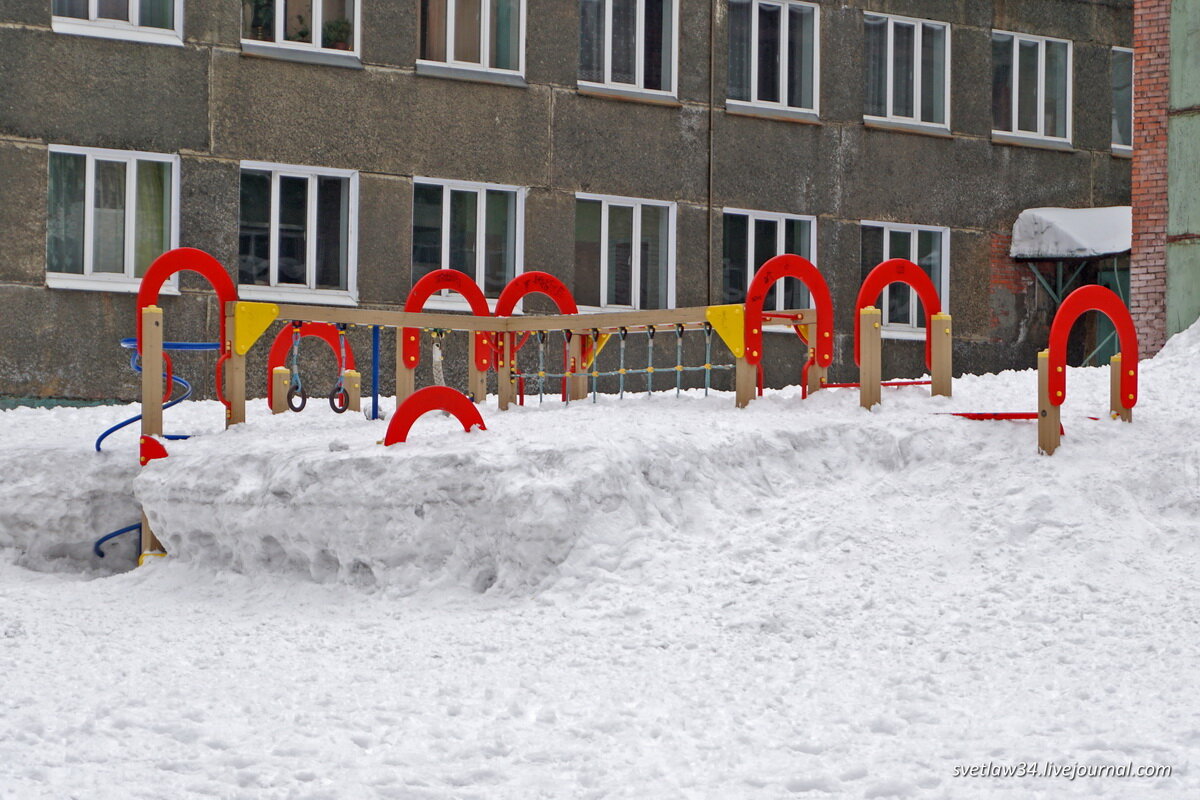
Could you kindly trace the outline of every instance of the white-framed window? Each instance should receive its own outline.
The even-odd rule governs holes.
[[[811,3],[794,0],[728,0],[728,102],[818,112],[819,60],[819,8]]]
[[[523,270],[524,248],[524,209],[527,189],[515,186],[415,177],[413,181],[412,280],[413,285],[427,274],[439,269],[454,269],[462,272],[476,282],[492,306],[507,284]],[[457,293],[443,292],[444,301],[433,303],[447,307],[465,307],[465,301]]]
[[[861,273],[863,278],[881,262],[894,258],[902,258],[914,262],[928,274],[939,294],[942,313],[949,313],[949,258],[950,232],[948,228],[883,222],[863,221],[861,225]],[[882,306],[885,336],[892,338],[925,338],[924,308],[915,292],[905,284],[895,283],[885,288],[882,297]]]
[[[778,255],[787,253],[801,256],[816,264],[816,217],[727,208],[723,212],[723,303],[742,303],[755,273],[768,260]],[[783,280],[783,291],[778,291],[778,285],[772,287],[764,303],[764,310],[776,310],[806,308],[810,306],[809,292],[802,282],[792,277]]]
[[[1133,140],[1134,52],[1130,48],[1112,48],[1110,60],[1111,68],[1112,114],[1112,147],[1115,152],[1132,152]]]
[[[579,0],[580,16],[580,45],[579,84],[656,95],[675,96],[677,83],[678,19],[678,0]]]
[[[945,23],[868,13],[864,15],[866,78],[866,104],[864,116],[869,119],[887,120],[947,128],[949,124],[950,70],[950,26]]]
[[[1069,142],[1072,135],[1072,45],[1069,41],[994,30],[992,35],[993,109],[993,134],[1048,139]]]
[[[53,145],[49,147],[47,222],[47,285],[51,287],[125,291],[136,291],[141,277],[160,254],[178,246],[179,228],[179,158],[174,155]]]
[[[676,205],[671,202],[592,194],[578,193],[576,197],[575,220],[575,296],[580,305],[595,308],[663,309],[675,307],[675,243]]]
[[[338,304],[354,304],[357,299],[356,275],[358,208],[358,173],[354,171],[247,161],[241,162],[239,228],[239,294],[250,299],[309,300]]]
[[[494,70],[524,74],[525,0],[420,0],[420,60],[476,70]]]
[[[360,51],[361,35],[359,22],[361,0],[243,0],[242,29],[242,46],[245,51],[266,54],[288,54],[301,58],[319,53],[330,59],[357,60]]]
[[[52,28],[55,32],[121,39],[160,44],[182,45],[183,0],[51,0]]]

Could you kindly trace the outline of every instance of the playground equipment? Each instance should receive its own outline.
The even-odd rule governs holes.
[[[855,303],[854,360],[860,368],[860,405],[868,409],[881,402],[881,385],[898,386],[925,385],[925,381],[903,381],[883,383],[881,379],[881,345],[882,313],[874,304],[887,286],[897,283],[911,287],[917,294],[924,309],[925,349],[925,364],[930,370],[931,396],[950,396],[952,392],[952,320],[950,315],[941,313],[941,300],[929,276],[916,263],[903,259],[890,259],[876,266],[868,275],[861,286]]]
[[[184,390],[182,395],[173,399],[168,395],[164,400],[163,410],[173,407],[190,398],[193,388],[190,382],[173,372],[173,368],[169,366],[164,376],[168,383],[173,386],[177,385]],[[220,349],[221,343],[163,342],[163,351],[214,351]],[[142,419],[142,415],[138,414],[121,421],[102,432],[97,438],[94,445],[96,451],[101,453],[103,442],[112,434]],[[139,354],[136,350],[137,344],[136,338],[131,337],[120,340],[121,347],[134,350],[131,356],[130,368],[139,375],[142,371]],[[164,434],[162,438],[170,440],[180,440],[189,438],[189,435],[173,434]]]
[[[1125,422],[1132,422],[1132,409],[1137,403],[1139,350],[1136,329],[1128,309],[1115,293],[1104,287],[1094,285],[1077,288],[1061,304],[1052,323],[1049,339],[1049,348],[1038,353],[1038,430],[1039,452],[1052,455],[1060,444],[1062,432],[1061,421],[1061,406],[1066,398],[1066,357],[1067,343],[1071,329],[1082,314],[1094,310],[1104,314],[1110,319],[1119,336],[1120,352],[1110,358],[1110,416]]]
[[[303,384],[299,364],[299,352],[302,339],[308,337],[318,338],[328,344],[337,360],[337,380],[329,395],[330,406],[337,414],[348,410],[358,411],[360,407],[361,377],[357,370],[353,350],[346,339],[346,327],[320,323],[293,321],[290,326],[283,327],[277,335],[269,352],[267,370],[268,405],[274,414],[289,410],[298,412],[304,409],[308,396]],[[283,366],[285,358],[290,366]]]
[[[641,376],[651,392],[656,371],[674,372],[677,395],[685,374],[703,372],[706,393],[714,370],[734,370],[735,404],[743,408],[755,397],[764,351],[763,331],[771,327],[793,328],[809,346],[803,375],[806,393],[839,386],[858,386],[862,406],[869,408],[880,402],[880,387],[930,384],[932,395],[951,395],[951,320],[926,273],[910,261],[893,258],[872,270],[859,291],[855,308],[855,359],[862,373],[858,384],[830,384],[825,377],[833,359],[834,308],[828,287],[818,269],[801,256],[781,255],[764,262],[751,281],[745,303],[692,308],[610,311],[582,315],[565,284],[545,272],[529,272],[515,277],[501,293],[493,314],[477,285],[461,272],[441,269],[424,276],[413,288],[402,312],[239,301],[231,279],[213,258],[198,250],[183,248],[164,254],[150,266],[139,292],[135,364],[140,355],[142,380],[141,463],[168,455],[160,440],[163,409],[179,401],[164,397],[164,381],[186,385],[170,368],[169,348],[219,349],[216,373],[219,400],[226,406],[226,427],[245,421],[245,356],[276,320],[291,320],[275,337],[268,360],[268,401],[273,412],[302,408],[305,395],[295,356],[304,337],[322,338],[337,356],[338,380],[329,399],[335,411],[359,407],[360,377],[346,335],[346,326],[369,326],[372,333],[372,419],[378,419],[380,332],[385,328],[395,329],[397,406],[383,444],[403,442],[416,419],[432,410],[452,413],[467,430],[486,428],[475,404],[485,399],[487,371],[496,370],[499,406],[503,411],[524,398],[525,382],[536,379],[539,399],[545,398],[547,380],[561,381],[563,399],[569,403],[587,397],[589,378],[594,401],[602,378],[613,378],[622,397],[629,376]],[[1061,435],[1058,411],[1065,397],[1066,340],[1075,321],[1089,309],[1107,314],[1119,332],[1122,352],[1112,358],[1112,416],[1128,421],[1137,398],[1137,338],[1128,311],[1112,291],[1093,286],[1077,290],[1062,304],[1052,326],[1049,349],[1039,355],[1039,410],[1035,415],[1023,412],[959,412],[970,419],[1039,418],[1039,450],[1053,454]],[[874,304],[885,287],[896,282],[913,288],[925,308],[926,360],[932,380],[881,382],[881,314]],[[163,342],[163,312],[156,304],[161,283],[180,271],[197,271],[214,286],[220,306],[220,340],[216,345]],[[415,380],[422,331],[429,331],[437,343],[448,331],[469,333],[467,392],[439,385],[416,391]],[[788,277],[803,282],[812,299],[812,308],[766,312],[763,307],[775,283]],[[472,315],[424,312],[426,300],[440,292],[456,292],[465,298]],[[671,331],[675,336],[675,364],[659,368],[654,364],[654,335]],[[519,304],[531,294],[542,294],[557,306],[558,314],[513,316]],[[704,364],[685,365],[682,339],[691,330],[704,335]],[[163,554],[144,517],[140,524],[114,532],[97,543],[140,527],[143,557]],[[647,335],[645,367],[631,367],[626,359],[629,335]],[[617,367],[602,370],[596,359],[615,335],[617,343]],[[713,334],[719,337],[733,356],[734,364],[713,364]],[[518,362],[520,350],[533,341],[537,369],[522,369]],[[561,339],[561,369],[552,366],[551,337]]]
[[[485,424],[477,407],[465,394],[445,386],[430,386],[415,392],[399,405],[390,422],[383,442],[385,446],[400,442],[405,442],[409,431],[418,418],[431,411],[442,410],[454,416],[464,426],[464,431],[469,433],[475,427],[486,431]]]

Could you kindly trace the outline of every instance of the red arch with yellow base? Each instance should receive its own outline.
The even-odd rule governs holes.
[[[225,307],[227,303],[238,301],[237,289],[231,277],[214,257],[204,251],[194,248],[183,247],[171,250],[158,257],[150,266],[140,282],[136,307],[136,322],[137,352],[141,354],[143,337],[142,312],[144,308],[157,304],[162,285],[175,274],[187,271],[194,272],[205,278],[216,292],[220,306],[219,323],[221,350],[215,368],[215,383],[218,398],[228,409],[230,405],[223,395],[222,379],[223,365],[229,354],[227,347]],[[163,352],[163,359],[167,376],[165,383],[168,396],[171,391],[173,367],[169,354]]]
[[[833,361],[833,305],[827,283],[817,268],[805,258],[792,254],[782,254],[767,260],[756,272],[747,292],[745,304],[745,358],[752,366],[760,363],[762,356],[762,331],[764,315],[764,304],[769,291],[779,280],[790,277],[800,280],[808,289],[815,304],[817,315],[817,341],[809,344],[816,349],[815,361],[819,367],[828,367]]]
[[[1124,409],[1132,409],[1137,403],[1139,346],[1136,328],[1127,307],[1115,293],[1103,286],[1092,285],[1077,288],[1062,302],[1053,320],[1049,338],[1048,355],[1049,377],[1048,381],[1049,403],[1060,407],[1066,399],[1066,363],[1068,339],[1075,322],[1085,313],[1093,310],[1105,314],[1115,327],[1118,335],[1121,355],[1120,404]]]
[[[855,304],[854,325],[854,358],[856,365],[860,364],[860,346],[861,320],[859,312],[864,308],[874,306],[880,295],[887,286],[894,283],[902,283],[912,288],[920,299],[925,311],[925,367],[931,367],[931,346],[932,316],[941,312],[940,297],[930,277],[920,266],[906,259],[895,258],[880,263],[871,271],[861,285]]]
[[[476,283],[459,270],[439,269],[424,276],[412,288],[403,308],[407,312],[419,312],[434,293],[445,290],[453,291],[465,298],[475,316],[491,316],[485,296]],[[405,328],[403,332],[403,354],[406,368],[415,369],[420,361],[420,331],[415,328]],[[475,332],[474,336],[476,344],[475,351],[476,368],[486,372],[490,361],[489,346],[491,335],[486,332]]]

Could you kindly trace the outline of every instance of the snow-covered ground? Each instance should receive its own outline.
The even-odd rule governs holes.
[[[937,412],[1035,408],[1034,371],[959,379],[952,399],[931,399],[923,388],[884,389],[884,405],[867,414],[852,391],[770,393],[739,412],[728,395],[673,394],[483,411],[489,430],[465,435],[454,421],[433,415],[419,421],[406,445],[380,447],[386,424],[320,408],[271,418],[257,402],[247,425],[223,432],[217,403],[189,403],[167,412],[168,431],[208,434],[168,445],[171,457],[137,470],[135,432],[116,433],[103,455],[90,450],[95,434],[137,407],[0,411],[0,798],[931,798],[1200,797],[1200,580],[1200,426],[1194,403],[1200,326],[1145,363],[1134,425],[1085,419],[1107,411],[1107,369],[1071,370],[1060,452],[1039,457],[1033,423],[971,422]],[[1026,764],[1172,766],[1170,778],[955,777],[956,768]],[[89,554],[99,534],[134,522],[142,506],[173,556],[128,572],[130,552],[118,539],[102,562]]]

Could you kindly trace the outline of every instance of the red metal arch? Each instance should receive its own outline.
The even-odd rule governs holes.
[[[767,260],[756,272],[747,292],[745,304],[745,357],[750,364],[759,364],[762,356],[762,339],[763,305],[770,289],[779,280],[789,277],[802,281],[808,289],[815,303],[817,314],[817,341],[811,345],[816,348],[818,366],[828,367],[833,361],[833,306],[827,283],[817,268],[805,258],[792,254],[782,254]]]
[[[496,306],[495,316],[510,316],[518,302],[529,294],[543,294],[553,301],[561,314],[578,314],[578,307],[572,294],[562,281],[547,272],[533,271],[520,274],[510,281],[502,292]],[[520,350],[528,338],[528,333],[517,342],[515,333],[510,335],[510,345],[514,353]],[[589,340],[585,338],[583,348],[583,359],[586,364],[590,356],[591,345]]]
[[[346,357],[344,365],[339,355],[338,332],[336,325],[316,322],[303,322],[300,327],[300,337],[313,337],[326,341],[338,362],[338,373],[357,368],[353,351],[348,337],[346,341]],[[287,355],[292,343],[292,327],[290,324],[282,328],[276,336],[269,352],[267,368],[267,378],[268,406],[273,405],[273,383],[271,379],[274,368],[284,366]]]
[[[482,417],[478,409],[468,396],[454,389],[443,386],[430,386],[414,392],[397,408],[389,423],[383,443],[388,446],[398,442],[405,442],[410,429],[417,419],[427,413],[437,410],[445,411],[455,416],[463,426],[465,432],[469,432],[475,427],[486,430]]]
[[[854,359],[856,365],[860,364],[860,311],[875,304],[885,287],[893,283],[904,283],[916,291],[924,307],[926,336],[925,347],[925,362],[927,367],[931,367],[931,340],[929,335],[932,330],[931,317],[941,311],[940,297],[930,277],[920,266],[906,259],[895,258],[880,263],[868,275],[861,285],[855,304],[854,325]]]
[[[1092,285],[1078,288],[1062,302],[1053,320],[1049,337],[1048,360],[1050,372],[1048,385],[1050,404],[1057,406],[1062,405],[1066,396],[1066,359],[1069,334],[1077,319],[1088,311],[1094,310],[1106,315],[1116,328],[1121,349],[1121,406],[1129,410],[1136,405],[1139,351],[1136,328],[1128,309],[1115,293],[1104,287]]]
[[[237,289],[229,275],[215,258],[202,250],[184,247],[174,249],[162,254],[152,263],[141,280],[137,297],[137,347],[140,354],[142,345],[142,310],[146,307],[157,303],[161,286],[172,276],[183,271],[197,272],[212,285],[221,304],[221,311],[219,321],[221,343],[226,341],[225,314],[225,303],[238,300]]]
[[[454,291],[464,297],[476,316],[491,316],[485,296],[476,283],[464,273],[457,270],[439,269],[424,276],[415,284],[409,294],[404,307],[405,312],[419,312],[434,293],[444,290]],[[420,359],[420,331],[415,328],[405,328],[403,332],[403,354],[407,368],[416,368]],[[487,332],[476,332],[475,360],[477,368],[486,372],[490,361],[488,344],[491,337]]]
[[[521,299],[530,294],[537,293],[545,295],[551,299],[562,314],[578,314],[578,308],[571,292],[558,278],[545,272],[534,271],[522,273],[509,282],[501,294],[496,307],[496,316],[510,316],[516,305]]]

